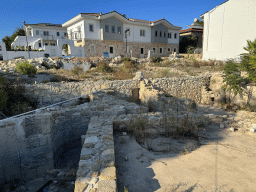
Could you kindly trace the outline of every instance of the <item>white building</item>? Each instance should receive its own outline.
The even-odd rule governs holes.
[[[14,41],[11,45],[15,51],[6,51],[4,43],[1,43],[2,50],[0,50],[0,59],[5,60],[10,60],[19,57],[24,57],[25,59],[41,57],[48,57],[63,56],[63,44],[67,45],[69,54],[73,56],[84,57],[84,49],[80,47],[74,47],[74,41],[67,38],[67,29],[57,24],[53,24],[41,23],[39,24],[25,24],[26,36],[17,36]]]
[[[213,59],[220,60],[235,59],[239,59],[241,54],[247,52],[242,48],[248,45],[246,40],[253,41],[256,37],[256,0],[229,0],[200,16],[202,20],[203,18],[204,23],[203,46],[203,60]]]
[[[127,18],[126,15],[113,11],[105,14],[99,13],[82,13],[64,23],[62,26],[67,28],[68,38],[74,40],[76,46],[84,47],[85,56],[103,56],[104,52],[108,52],[110,57],[114,57],[120,55],[126,55],[126,38],[125,31],[129,30],[127,33],[127,52],[132,54],[132,56],[139,57],[145,57],[149,50],[154,50],[157,55],[162,56],[168,56],[173,52],[178,52],[179,46],[179,31],[182,27],[174,26],[166,20],[162,19],[155,21],[149,21]]]

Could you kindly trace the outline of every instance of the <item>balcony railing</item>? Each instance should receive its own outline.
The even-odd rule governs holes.
[[[81,40],[82,38],[82,33],[79,31],[74,31],[76,32],[72,32],[72,33],[65,36],[63,36],[63,39],[77,40]]]
[[[41,37],[45,40],[54,40],[53,35],[41,35]]]

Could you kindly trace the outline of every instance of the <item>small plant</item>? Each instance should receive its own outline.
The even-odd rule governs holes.
[[[124,186],[124,192],[129,192],[127,188]]]
[[[107,65],[109,64],[105,63],[107,62],[101,61],[97,63],[96,71],[97,71],[101,73],[109,73],[113,72],[112,68]]]
[[[83,68],[76,66],[71,70],[72,74],[77,75],[81,74],[83,72]]]
[[[31,64],[27,61],[23,62],[25,63],[21,63],[17,64],[16,69],[20,74],[25,74],[29,76],[34,76],[37,72],[37,70],[35,66]]]
[[[46,62],[42,62],[42,64],[41,65],[47,69],[50,69],[50,67]]]
[[[157,56],[153,57],[152,56],[151,61],[154,63],[158,63],[164,60],[161,59],[161,57]]]
[[[49,82],[50,81],[44,80],[43,83],[45,84]]]
[[[122,58],[121,61],[121,63],[129,61],[133,61],[131,59],[126,57],[127,58]]]
[[[200,62],[194,59],[192,61],[192,66],[198,68],[200,68]]]

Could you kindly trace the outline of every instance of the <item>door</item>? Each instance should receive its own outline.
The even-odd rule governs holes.
[[[114,58],[115,57],[114,54],[114,46],[109,46],[109,57]]]
[[[144,48],[140,48],[140,58],[144,58]]]

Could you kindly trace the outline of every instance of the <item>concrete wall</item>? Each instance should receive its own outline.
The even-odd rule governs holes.
[[[141,42],[150,43],[151,41],[151,27],[146,26],[134,25],[133,32],[133,42]],[[145,36],[140,36],[140,30],[145,30]]]
[[[102,31],[102,35],[101,40],[118,41],[122,41],[124,36],[123,29],[123,22],[115,17],[110,17],[106,19],[100,21],[100,27]],[[109,27],[109,32],[105,32],[105,26],[108,25]],[[112,33],[112,26],[116,27],[115,28],[115,33]],[[121,27],[121,34],[118,33],[118,27]]]
[[[172,34],[170,39],[169,37],[168,39],[168,44],[179,44],[179,31],[177,30],[170,30],[169,28],[168,33],[170,33]],[[175,38],[175,32],[177,34],[177,38],[175,40],[174,36]]]
[[[51,27],[47,26],[49,27],[37,26],[33,26],[32,30],[31,28],[32,37],[37,38],[41,38],[45,39],[50,38],[49,40],[53,40],[62,39],[63,36],[64,38],[64,33],[68,32],[66,28],[56,27]],[[44,36],[44,31],[48,31],[49,32],[49,36]],[[39,35],[36,35],[36,31],[38,30],[39,31]],[[57,32],[59,32],[59,36],[57,36]]]
[[[87,19],[85,20],[84,21],[85,40],[86,39],[100,40],[101,39],[100,36],[101,38],[100,22],[99,20]],[[89,31],[89,24],[93,24],[94,27],[93,28],[94,31],[92,32]]]
[[[231,0],[215,8],[204,15],[204,26],[203,49],[203,59],[206,60],[211,59],[222,60],[226,60],[230,58],[238,58],[241,53],[247,52],[242,48],[248,45],[247,44],[246,40],[251,40],[253,41],[256,37],[256,19],[255,10],[256,2],[252,0]]]
[[[151,42],[154,43],[168,43],[168,29],[165,25],[161,24],[157,25],[151,28],[151,34],[152,34],[151,38]],[[157,31],[157,36],[155,36],[155,32]],[[164,31],[166,35],[164,38]],[[160,31],[161,33],[161,38],[160,35]]]

